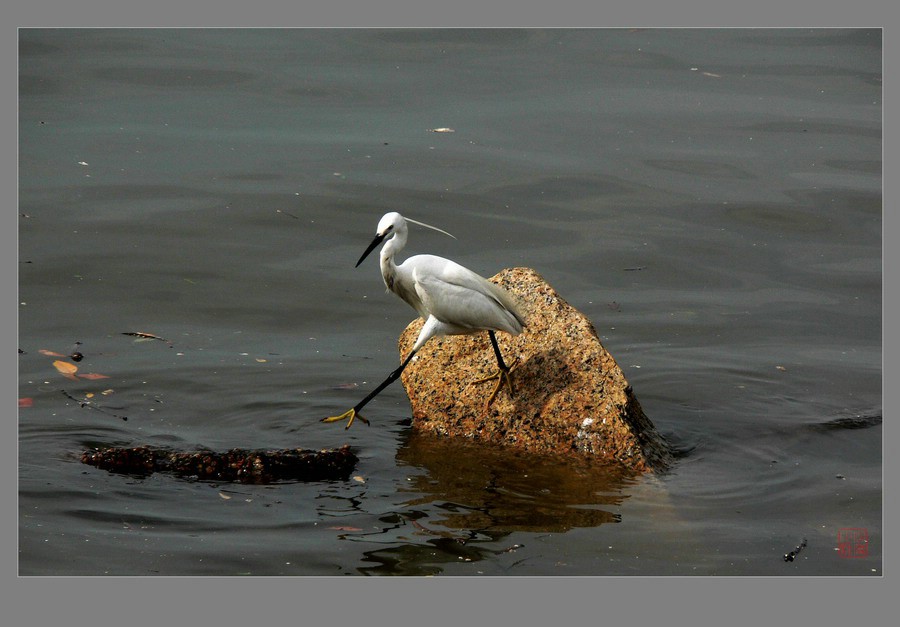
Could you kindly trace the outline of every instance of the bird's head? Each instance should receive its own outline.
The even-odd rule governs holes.
[[[379,245],[385,240],[401,233],[405,236],[407,232],[406,220],[398,212],[389,212],[382,217],[378,224],[375,237],[356,263],[357,268],[367,256]]]
[[[386,238],[407,228],[406,225],[407,220],[397,212],[389,212],[380,218],[376,231],[376,236]]]
[[[405,244],[406,236],[408,232],[407,222],[419,225],[442,233],[456,239],[453,235],[441,229],[409,218],[405,218],[400,214],[396,212],[389,212],[382,217],[378,224],[375,237],[356,263],[357,268],[367,256],[379,245],[384,241],[394,237],[398,237],[399,246],[398,251]]]

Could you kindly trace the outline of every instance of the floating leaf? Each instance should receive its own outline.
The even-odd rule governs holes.
[[[72,375],[79,369],[76,365],[66,362],[59,360],[53,361],[53,366],[61,373],[65,375]]]
[[[364,483],[366,482],[364,478],[361,476],[355,476],[354,475],[353,480],[358,482],[360,483]]]
[[[105,379],[110,377],[106,375],[95,373],[85,373],[77,375],[77,376],[84,379],[93,380]]]
[[[65,355],[45,349],[39,349],[39,353],[46,356],[61,357],[66,357],[66,355]]]
[[[29,408],[33,406],[33,399],[29,397],[23,398],[18,398],[18,408]]]
[[[219,492],[218,495],[224,500],[230,500],[232,497],[221,492]]]
[[[349,526],[334,526],[328,528],[332,530],[345,531],[352,531],[350,532],[362,531],[362,528],[353,527]]]
[[[455,130],[451,128],[447,127],[441,127],[437,128],[429,129],[429,131],[436,133],[451,133],[455,132]]]

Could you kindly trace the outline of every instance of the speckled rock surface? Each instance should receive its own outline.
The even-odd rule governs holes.
[[[402,382],[411,401],[413,428],[419,432],[493,442],[539,453],[557,453],[593,456],[639,471],[665,469],[671,462],[671,451],[644,412],[614,358],[603,347],[591,322],[558,295],[538,273],[526,267],[503,270],[489,280],[503,286],[515,297],[527,322],[524,332],[514,337],[502,332],[495,334],[507,365],[516,364],[512,372],[514,394],[504,387],[487,410],[484,405],[496,382],[471,383],[496,371],[496,360],[486,331],[474,335],[433,338],[423,347],[402,374]],[[409,352],[424,322],[418,318],[405,329],[399,340],[401,358]]]

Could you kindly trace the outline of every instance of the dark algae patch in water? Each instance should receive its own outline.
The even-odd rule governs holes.
[[[332,479],[347,479],[358,461],[349,446],[318,451],[299,449],[260,451],[233,449],[223,453],[211,451],[177,452],[143,446],[139,447],[115,447],[85,451],[80,459],[84,463],[111,471],[127,474],[147,475],[157,472],[168,472],[180,477],[257,484],[264,484],[282,481],[316,481]]]

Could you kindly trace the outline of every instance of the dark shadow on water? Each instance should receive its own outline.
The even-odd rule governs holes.
[[[846,430],[863,429],[881,425],[883,420],[882,413],[868,413],[841,417],[809,425],[810,430],[825,432],[840,430]]]
[[[702,441],[691,435],[685,435],[676,430],[673,430],[662,434],[669,446],[675,460],[682,460],[691,457],[702,445]]]

